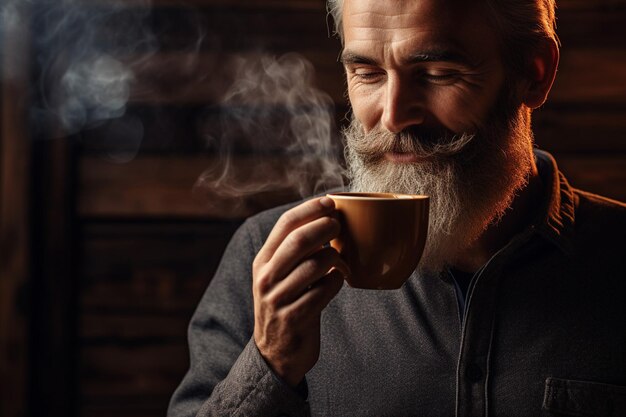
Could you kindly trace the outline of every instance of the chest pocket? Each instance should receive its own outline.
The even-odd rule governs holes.
[[[611,417],[626,416],[626,387],[601,383],[563,379],[550,377],[546,379],[543,405],[543,409],[549,412],[549,414],[556,413],[560,415],[586,417]]]

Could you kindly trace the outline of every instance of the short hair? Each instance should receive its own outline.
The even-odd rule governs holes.
[[[558,45],[559,41],[556,32],[556,18],[555,14],[556,0],[483,0],[490,22],[498,32],[502,34],[501,48],[504,64],[510,70],[518,74],[526,71],[533,50],[546,40],[553,41]],[[343,0],[327,0],[327,11],[332,16],[335,23],[335,33],[344,43],[342,22]]]

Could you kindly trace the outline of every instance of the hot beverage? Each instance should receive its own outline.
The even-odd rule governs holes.
[[[337,193],[328,195],[335,203],[342,227],[340,236],[331,242],[331,246],[339,252],[350,268],[352,273],[346,280],[351,287],[370,289],[399,289],[415,269],[420,259],[425,245],[428,226],[429,196],[382,193]]]

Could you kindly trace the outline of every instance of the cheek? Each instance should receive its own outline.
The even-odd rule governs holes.
[[[497,99],[497,88],[493,89],[478,91],[463,87],[454,87],[441,91],[430,97],[429,109],[436,120],[447,128],[454,132],[460,132],[471,131],[484,126]]]
[[[382,113],[382,99],[379,93],[375,89],[354,87],[352,89],[349,85],[348,90],[348,95],[354,116],[362,125],[365,131],[368,132],[375,128],[379,121]]]
[[[450,130],[454,132],[461,132],[473,129],[479,125],[482,118],[482,112],[478,103],[464,95],[458,94],[440,94],[432,98],[429,107],[435,120],[436,120]]]

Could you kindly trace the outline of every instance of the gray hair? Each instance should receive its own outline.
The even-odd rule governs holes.
[[[343,4],[343,0],[327,0],[327,11],[332,17],[334,21],[334,25],[335,29],[334,32],[340,39],[343,44],[343,31],[342,22]]]
[[[502,34],[501,48],[505,64],[512,70],[519,73],[526,70],[531,52],[541,43],[547,40],[559,43],[556,31],[556,19],[555,14],[556,0],[483,0],[489,19],[497,31]],[[327,0],[327,11],[332,16],[335,23],[335,33],[344,43],[342,22],[343,0]]]

